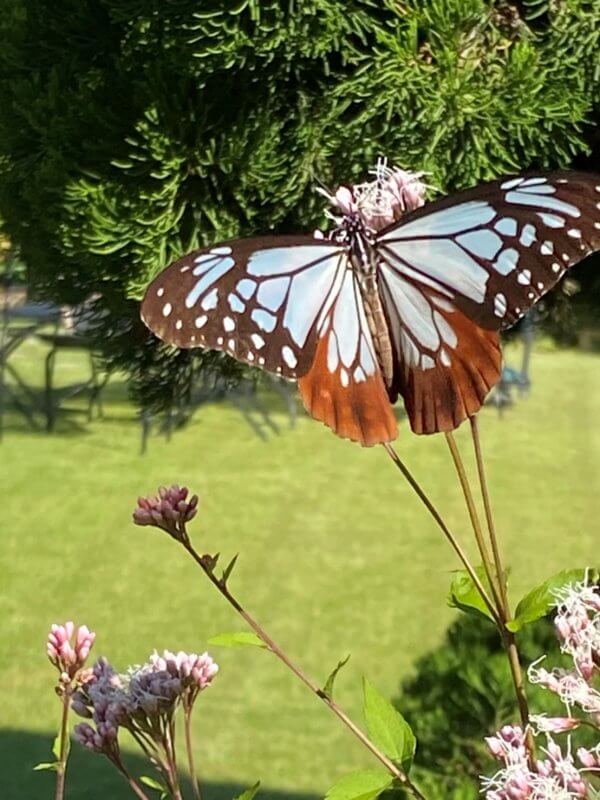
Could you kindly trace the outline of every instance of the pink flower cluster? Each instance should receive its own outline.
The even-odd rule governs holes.
[[[84,624],[76,629],[73,621],[68,621],[63,625],[53,624],[47,639],[47,654],[50,661],[61,672],[61,681],[68,684],[83,667],[89,655],[95,639],[95,633],[91,632]]]
[[[387,159],[380,159],[374,171],[375,180],[351,186],[342,186],[332,195],[323,190],[318,190],[328,199],[331,204],[345,215],[357,215],[371,232],[376,232],[397,221],[405,214],[424,205],[426,186],[421,181],[422,173],[414,173],[397,168],[387,168]]]
[[[591,797],[591,789],[585,773],[590,770],[600,770],[600,744],[591,749],[579,748],[574,759],[569,738],[565,752],[552,738],[552,734],[570,733],[582,723],[581,719],[570,714],[574,706],[591,715],[595,724],[600,723],[600,693],[591,685],[600,663],[600,594],[596,585],[588,585],[587,581],[568,586],[557,594],[555,627],[562,651],[573,659],[573,669],[554,669],[550,671],[538,666],[542,658],[530,666],[528,675],[531,682],[543,686],[557,695],[566,706],[567,717],[530,716],[533,733],[546,736],[546,746],[542,751],[544,756],[532,767],[525,746],[525,736],[521,728],[506,726],[494,736],[486,739],[490,752],[502,767],[495,775],[482,781],[486,800],[565,800]]]
[[[558,595],[558,611],[555,624],[562,651],[571,656],[578,673],[588,682],[597,670],[600,663],[600,593],[597,586],[588,586],[585,582],[567,588]]]
[[[75,727],[75,738],[86,747],[111,757],[116,753],[118,730],[121,726],[134,734],[139,733],[161,740],[165,722],[171,719],[179,703],[189,710],[199,693],[209,686],[218,670],[217,664],[205,653],[201,655],[164,651],[161,656],[155,652],[144,665],[134,668],[125,676],[119,675],[105,659],[100,659],[95,665],[88,679],[74,695],[72,706],[76,713],[93,721],[94,727],[89,723],[82,723]]]
[[[195,494],[188,500],[189,489],[175,485],[168,488],[160,486],[157,497],[138,498],[138,505],[133,514],[134,524],[155,526],[164,530],[177,539],[181,539],[185,534],[185,525],[197,514],[198,498]]]
[[[533,770],[529,764],[525,744],[525,734],[520,727],[505,726],[494,736],[486,739],[491,755],[502,765],[500,769],[493,777],[484,779],[483,784],[486,800],[568,800],[588,797],[588,787],[570,753],[564,755],[560,747],[549,737],[547,746],[544,752],[545,758],[537,761]]]

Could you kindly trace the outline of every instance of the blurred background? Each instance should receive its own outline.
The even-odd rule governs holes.
[[[417,764],[434,797],[468,800],[477,796],[476,776],[487,768],[480,739],[513,715],[510,683],[494,637],[484,625],[465,628],[445,601],[455,560],[433,524],[381,452],[342,442],[302,413],[293,388],[210,353],[176,351],[160,344],[140,323],[137,309],[144,287],[162,266],[188,250],[240,234],[309,231],[325,223],[316,186],[363,180],[380,153],[402,168],[426,171],[437,192],[448,192],[516,170],[561,167],[600,170],[600,3],[596,0],[489,2],[481,0],[217,0],[0,0],[0,798],[14,800],[52,796],[52,775],[31,770],[48,757],[60,714],[43,643],[50,623],[73,618],[97,631],[96,655],[105,654],[119,667],[142,662],[154,648],[205,650],[208,637],[241,623],[168,538],[130,524],[136,497],[177,480],[201,495],[201,509],[193,529],[199,549],[239,556],[234,589],[278,641],[320,681],[349,653],[353,654],[337,683],[338,700],[353,717],[360,718],[360,676],[364,673],[405,712],[421,741]],[[559,569],[597,563],[600,460],[600,258],[595,255],[577,267],[506,341],[504,378],[480,416],[497,524],[511,570],[514,597]],[[265,652],[210,649],[222,670],[196,712],[198,762],[207,797],[226,800],[260,777],[266,798],[318,798],[344,772],[371,762],[335,720]],[[467,520],[443,437],[415,438],[401,420],[399,451],[468,547]],[[108,765],[74,747],[67,797],[96,800],[129,796]],[[526,657],[551,644],[542,624],[522,643]],[[474,669],[468,656],[480,648],[482,668]],[[470,456],[470,438],[461,430],[457,438]]]

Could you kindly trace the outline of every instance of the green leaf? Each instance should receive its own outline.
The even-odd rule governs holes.
[[[556,603],[555,593],[569,584],[580,582],[584,580],[586,575],[586,569],[572,569],[559,572],[528,592],[517,605],[514,619],[507,623],[508,629],[515,632],[527,625],[547,615]],[[589,570],[587,574],[590,582],[598,581],[598,570]]]
[[[334,683],[338,673],[343,668],[350,658],[350,653],[346,658],[339,661],[337,665],[331,673],[327,679],[325,684],[323,688],[323,693],[331,700],[333,696]]]
[[[55,737],[53,744],[52,752],[55,757],[59,762],[60,756],[61,739],[60,734]],[[65,745],[65,759],[68,758],[69,753],[71,744],[69,735],[68,737],[67,735]]]
[[[475,584],[466,570],[455,571],[452,581],[448,597],[448,605],[468,613],[484,617],[493,621],[493,619],[487,606]],[[479,566],[475,570],[484,587],[489,591],[489,583],[483,567]]]
[[[237,561],[239,554],[238,552],[232,559],[224,570],[222,575],[221,582],[224,584],[226,584],[231,573]]]
[[[255,633],[248,631],[243,632],[236,632],[224,633],[214,636],[208,640],[209,644],[217,646],[230,647],[253,646],[266,648],[265,644]]]
[[[377,746],[393,761],[401,764],[403,770],[408,773],[411,767],[416,747],[416,740],[411,728],[405,719],[383,695],[369,682],[367,678],[363,676],[363,691],[364,715],[370,737]]]
[[[169,796],[165,786],[159,781],[149,776],[141,776],[139,780],[144,785],[152,789],[159,791],[161,798]]]
[[[377,797],[393,783],[393,777],[389,774],[382,771],[369,769],[357,771],[344,776],[330,788],[326,795],[325,800],[372,800]]]
[[[60,764],[57,762],[43,762],[39,763],[33,767],[33,771],[38,771],[47,770],[58,771]]]
[[[247,789],[235,798],[234,800],[253,800],[259,789],[260,785],[260,780],[251,787]]]

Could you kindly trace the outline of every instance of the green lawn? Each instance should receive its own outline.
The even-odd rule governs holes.
[[[119,668],[142,660],[155,648],[204,649],[210,635],[243,626],[173,541],[153,530],[134,527],[130,519],[137,495],[152,492],[159,483],[186,482],[201,495],[201,511],[193,529],[199,549],[241,555],[233,580],[234,590],[271,633],[308,671],[322,681],[341,656],[353,654],[336,688],[339,701],[355,718],[360,716],[360,674],[365,673],[385,693],[392,697],[417,658],[439,644],[453,615],[444,602],[450,573],[457,565],[445,542],[380,448],[367,450],[336,439],[327,429],[303,417],[291,431],[279,400],[270,401],[282,433],[262,442],[230,404],[208,406],[198,412],[191,427],[176,433],[170,443],[155,436],[145,457],[139,456],[140,430],[118,384],[109,389],[106,420],[78,426],[63,421],[57,435],[28,434],[15,419],[0,446],[1,530],[0,567],[0,797],[9,800],[51,797],[51,775],[31,772],[32,764],[47,758],[60,709],[52,691],[53,674],[43,652],[49,623],[72,618],[98,631],[96,654],[106,654]],[[597,562],[597,519],[600,513],[600,359],[596,356],[539,345],[533,359],[533,392],[500,418],[492,408],[482,412],[481,425],[498,525],[511,566],[515,594],[562,567]],[[199,762],[209,798],[231,798],[236,789],[262,779],[267,796],[320,795],[343,772],[372,762],[346,731],[269,653],[252,650],[213,651],[222,669],[211,690],[200,699],[196,720]],[[443,437],[415,438],[404,423],[397,448],[470,548],[465,515]],[[98,759],[75,750],[69,798],[127,798],[128,794]],[[20,363],[35,377],[41,366],[33,344],[22,349]],[[75,352],[58,363],[63,380],[81,368]],[[458,437],[470,457],[467,430]]]

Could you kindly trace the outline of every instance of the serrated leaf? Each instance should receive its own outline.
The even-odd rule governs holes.
[[[233,800],[253,800],[258,791],[260,787],[260,780],[251,787],[247,789],[235,798]]]
[[[586,569],[573,569],[561,571],[529,591],[518,604],[515,613],[514,619],[507,623],[507,628],[513,632],[518,631],[525,626],[547,615],[556,603],[555,593],[569,584],[584,581],[586,574]],[[598,570],[591,570],[587,572],[590,581],[595,583],[598,579]]]
[[[451,584],[447,601],[449,606],[477,616],[482,616],[493,621],[493,618],[484,600],[469,574],[466,570],[455,571]],[[484,587],[489,590],[489,583],[483,567],[479,566],[475,570]]]
[[[262,648],[266,648],[265,644],[255,633],[248,631],[238,632],[224,633],[211,637],[208,641],[209,644],[217,646],[230,647],[255,646]]]
[[[403,770],[408,773],[411,767],[416,747],[416,739],[410,726],[404,718],[384,696],[369,682],[367,678],[363,676],[363,692],[364,714],[370,738],[387,756],[395,762],[401,764]]]
[[[328,790],[325,800],[372,800],[377,797],[393,783],[393,777],[384,771],[372,770],[362,770],[351,773],[343,777]]]
[[[41,762],[33,767],[33,771],[38,771],[47,770],[58,771],[60,764],[57,762]]]
[[[337,665],[334,669],[329,675],[323,688],[323,693],[330,699],[332,699],[333,695],[334,682],[339,672],[343,668],[350,658],[350,654],[344,659],[340,660]]]

